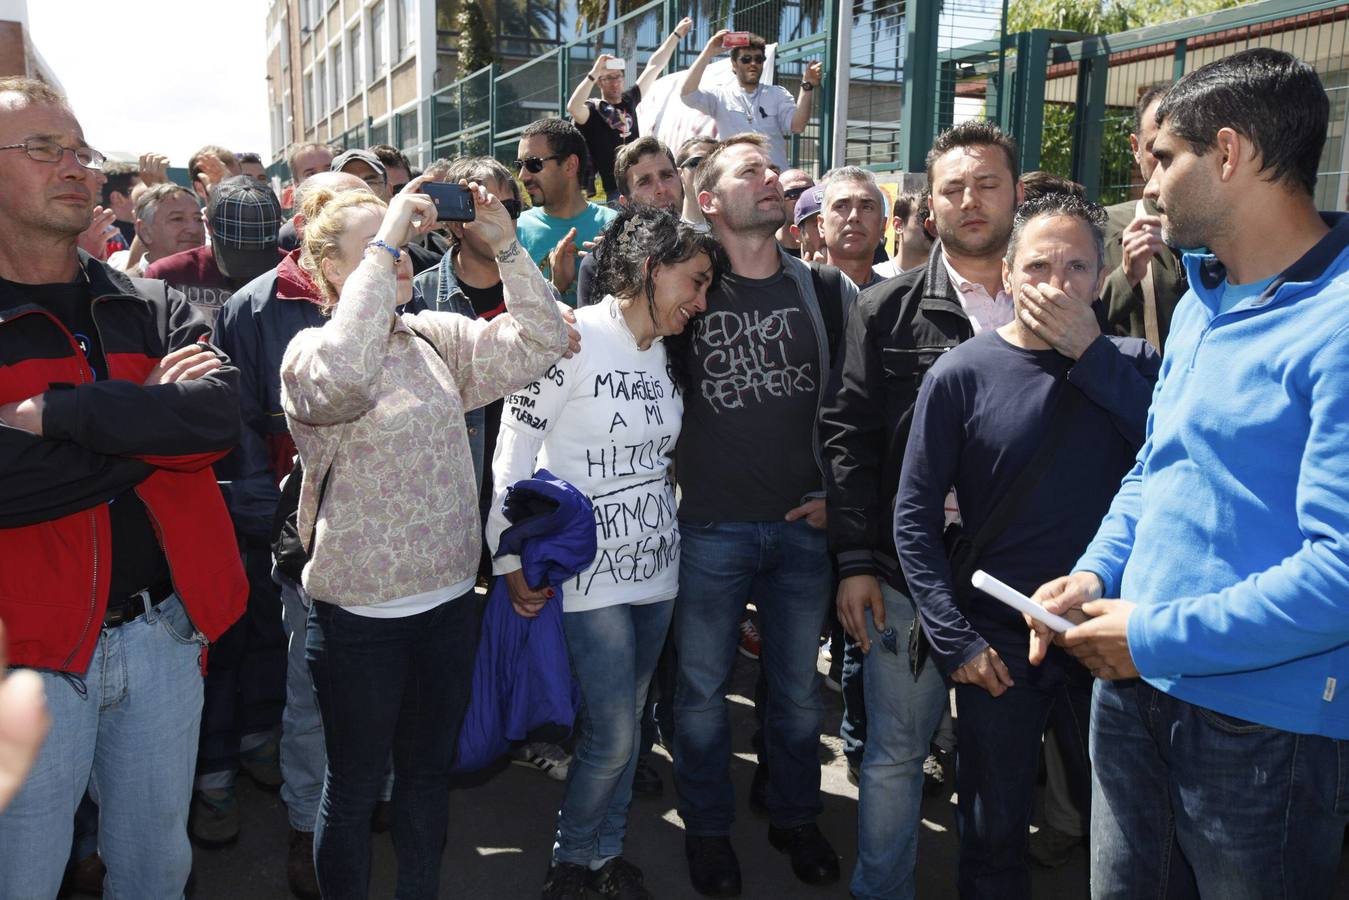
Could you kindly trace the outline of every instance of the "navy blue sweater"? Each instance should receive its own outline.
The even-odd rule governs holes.
[[[1032,351],[1013,346],[995,332],[986,332],[943,355],[931,369],[920,390],[897,493],[894,526],[900,563],[931,643],[933,659],[948,676],[990,645],[998,652],[1015,680],[1058,678],[1066,658],[1056,647],[1044,666],[1034,670],[1027,662],[1028,631],[1020,614],[979,592],[957,597],[943,547],[944,501],[949,487],[954,485],[966,535],[972,538],[1033,457],[1050,424],[1060,390],[1080,390],[1087,402],[1077,404],[1048,472],[1021,504],[1005,529],[992,540],[979,559],[979,566],[1025,594],[1067,571],[1092,538],[1143,441],[1148,406],[1161,362],[1155,350],[1142,339],[1099,337],[1076,363],[1052,350]]]

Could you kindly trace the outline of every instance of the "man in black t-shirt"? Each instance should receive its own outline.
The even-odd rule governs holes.
[[[625,61],[608,54],[600,54],[589,71],[576,87],[569,100],[567,110],[585,139],[595,171],[587,176],[587,194],[591,193],[594,173],[599,175],[606,195],[613,200],[617,200],[617,188],[613,172],[616,151],[620,146],[638,138],[639,132],[636,110],[644,93],[648,91],[666,67],[678,44],[690,31],[693,21],[686,16],[654,53],[634,86],[625,90]],[[591,89],[597,85],[602,96],[588,99]]]
[[[728,836],[735,812],[729,773],[731,746],[725,694],[736,652],[740,615],[751,596],[758,606],[767,696],[764,729],[770,843],[789,855],[795,875],[809,884],[831,883],[839,877],[838,857],[818,828],[820,771],[817,749],[823,710],[816,662],[819,636],[831,597],[833,574],[824,531],[823,464],[815,434],[818,405],[829,373],[835,331],[856,296],[855,285],[832,269],[819,280],[839,284],[839,297],[817,298],[811,267],[783,252],[774,237],[784,220],[782,189],[763,135],[741,134],[716,146],[698,169],[695,185],[702,210],[731,261],[731,271],[708,296],[708,311],[691,322],[687,335],[685,405],[676,468],[680,489],[680,586],[674,627],[678,658],[675,698],[675,773],[691,880],[697,892],[711,896],[738,896],[742,875]]]

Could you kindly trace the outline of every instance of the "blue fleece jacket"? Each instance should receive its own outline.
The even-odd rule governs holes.
[[[1349,738],[1349,215],[1326,214],[1331,232],[1260,294],[1218,314],[1225,274],[1215,257],[1189,253],[1184,260],[1192,287],[1177,307],[1149,417],[1146,442],[1092,543],[1074,568],[1100,576],[1107,595],[1138,603],[1127,625],[1130,650],[1139,673],[1159,690],[1193,704],[1286,731]]]

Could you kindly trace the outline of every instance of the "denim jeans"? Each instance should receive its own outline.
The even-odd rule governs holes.
[[[328,762],[315,835],[315,867],[321,891],[326,900],[367,897],[370,871],[370,820],[392,751],[395,772],[392,835],[398,866],[396,896],[409,900],[436,897],[448,819],[448,788],[453,752],[471,689],[471,678],[482,613],[480,598],[472,592],[417,615],[386,619],[360,616],[325,602],[313,602],[309,612],[306,653],[322,718]]]
[[[960,898],[1030,899],[1031,893],[1028,834],[1043,737],[1052,715],[1073,797],[1083,811],[1089,807],[1090,774],[1087,756],[1087,740],[1091,682],[1088,672],[1071,662],[1064,676],[1043,684],[1024,677],[996,699],[978,685],[956,684],[958,826],[960,851],[958,885]]]
[[[844,653],[840,669],[840,684],[843,703],[843,714],[838,735],[843,743],[845,757],[850,765],[859,766],[863,757],[867,731],[867,716],[864,681],[865,665],[861,644],[840,628],[831,639],[831,653]]]
[[[577,745],[557,823],[553,860],[584,866],[621,855],[632,794],[632,783],[638,755],[640,723],[647,692],[672,617],[673,601],[635,605],[616,605],[588,611],[564,613],[563,621],[571,669],[581,692]]]
[[[275,569],[272,576],[280,588],[283,624],[288,642],[286,679],[286,700],[282,718],[280,746],[280,762],[283,779],[281,797],[286,806],[291,827],[299,831],[312,832],[316,826],[327,761],[322,722],[306,657],[306,629],[311,601],[300,585]]]
[[[833,576],[824,532],[803,521],[704,523],[681,520],[680,590],[674,616],[679,668],[676,688],[674,773],[680,797],[679,811],[690,836],[728,836],[734,817],[734,797],[730,777],[731,741],[726,696],[739,637],[738,622],[748,599],[752,596],[759,608],[762,645],[760,664],[766,676],[765,749],[769,770],[766,798],[771,824],[784,829],[812,822],[821,810],[818,745],[823,709],[817,665],[819,637],[830,600]]]
[[[1349,741],[1284,732],[1204,709],[1163,694],[1141,680],[1097,682],[1091,710],[1091,746],[1094,790],[1091,823],[1093,898],[1149,898],[1178,895],[1177,882],[1195,884],[1199,895],[1234,900],[1249,898],[1328,898],[1333,895],[1349,808]],[[1173,862],[1188,870],[1180,880],[1169,870]]]
[[[75,812],[88,788],[99,809],[99,851],[107,868],[103,896],[110,899],[163,900],[182,897],[193,859],[186,831],[202,704],[201,651],[204,643],[177,597],[171,597],[139,618],[102,631],[84,679],[41,670],[52,725],[27,782],[0,817],[0,896],[8,900],[47,900],[57,895],[70,849]]]
[[[907,637],[915,615],[911,601],[888,584],[882,583],[886,625],[896,632],[895,654],[883,647],[881,633],[876,630],[869,610],[866,615],[871,647],[864,657],[863,678],[867,715],[867,735],[863,751],[859,778],[858,857],[850,886],[853,897],[863,900],[911,900],[915,895],[915,864],[924,783],[923,764],[946,705],[947,688],[936,666],[928,661],[916,680],[910,672]]]

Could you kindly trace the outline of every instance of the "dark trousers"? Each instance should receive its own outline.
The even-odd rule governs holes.
[[[471,691],[471,679],[482,614],[482,601],[473,591],[421,614],[390,619],[361,616],[324,602],[313,602],[308,620],[306,653],[322,717],[328,762],[315,837],[315,863],[320,889],[327,900],[367,897],[370,865],[370,820],[392,752],[394,771],[392,838],[398,863],[396,896],[404,900],[436,897],[448,819],[448,788],[453,752]]]
[[[1091,687],[1090,676],[1075,663],[1069,663],[1071,676],[1050,686],[1041,686],[1023,678],[996,699],[980,686],[956,684],[958,826],[960,831],[959,894],[961,898],[1029,899],[1032,893],[1027,841],[1040,758],[1041,742],[1052,716],[1074,801],[1082,811],[1090,807],[1090,785],[1087,742]]]

